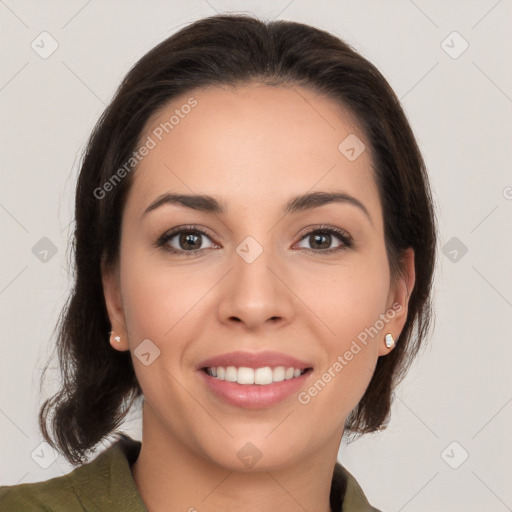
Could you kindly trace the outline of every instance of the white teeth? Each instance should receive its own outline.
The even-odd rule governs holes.
[[[244,367],[240,367],[238,370],[237,378],[237,382],[240,384],[254,384],[255,382],[255,373],[252,369]]]
[[[280,366],[273,368],[267,366],[255,369],[246,367],[239,367],[230,366],[226,367],[215,367],[207,368],[207,373],[211,376],[215,377],[220,380],[224,380],[244,385],[248,384],[267,385],[276,382],[280,382],[284,380],[289,380],[300,376],[307,370],[296,369],[292,367],[287,368]]]
[[[273,383],[273,370],[269,367],[264,367],[262,368],[258,368],[255,370],[247,368],[247,370],[251,371],[254,375],[254,383],[260,385],[267,385]]]
[[[236,367],[230,366],[226,368],[224,380],[232,382],[236,382],[237,380],[237,371]]]
[[[285,376],[285,368],[281,366],[282,367],[278,367],[274,368],[273,373],[273,381],[275,382],[279,382],[284,380]]]

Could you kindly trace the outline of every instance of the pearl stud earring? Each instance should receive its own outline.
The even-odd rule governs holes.
[[[393,338],[392,334],[389,333],[385,335],[385,344],[387,348],[391,348],[394,346],[395,342],[394,338]]]
[[[121,341],[121,337],[119,336],[115,336],[114,339],[117,343],[120,343]],[[110,337],[113,333],[113,331],[110,331],[109,334]]]

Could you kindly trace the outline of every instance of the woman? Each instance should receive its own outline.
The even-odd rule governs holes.
[[[423,160],[397,97],[377,69],[337,37],[303,24],[281,21],[264,23],[252,17],[219,15],[195,22],[156,46],[131,69],[93,132],[83,162],[76,191],[75,230],[76,283],[59,325],[58,349],[63,376],[61,391],[42,405],[39,418],[43,437],[72,463],[80,465],[99,443],[113,435],[115,442],[91,462],[84,463],[69,474],[43,482],[1,488],[0,510],[52,510],[167,511],[189,510],[374,511],[356,480],[336,459],[342,435],[371,433],[387,426],[392,393],[427,336],[431,318],[430,296],[436,244],[435,216]],[[142,444],[117,431],[130,406],[143,397]]]

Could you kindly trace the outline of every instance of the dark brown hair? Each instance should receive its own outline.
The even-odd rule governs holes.
[[[285,21],[264,22],[246,15],[219,15],[194,22],[162,42],[139,60],[126,76],[93,131],[84,154],[76,191],[74,244],[75,276],[74,287],[57,323],[57,347],[62,377],[61,389],[43,404],[39,413],[39,424],[44,438],[73,464],[82,462],[86,454],[119,426],[136,399],[142,396],[129,353],[113,350],[109,343],[110,324],[104,300],[101,276],[102,260],[110,270],[116,266],[119,254],[120,228],[124,204],[134,173],[129,173],[101,198],[97,192],[131,158],[149,118],[177,96],[208,86],[232,86],[254,83],[305,87],[332,100],[352,113],[366,135],[383,209],[386,246],[391,274],[394,278],[402,272],[401,255],[406,248],[414,249],[416,282],[410,298],[407,321],[394,349],[388,356],[378,358],[376,369],[365,394],[347,419],[345,431],[358,435],[384,428],[389,418],[393,389],[402,378],[426,337],[432,320],[431,287],[435,261],[436,223],[425,166],[408,122],[396,96],[381,73],[347,44],[329,33],[300,23]]]

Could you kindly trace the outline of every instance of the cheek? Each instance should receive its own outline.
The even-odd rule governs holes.
[[[322,313],[325,322],[331,329],[333,336],[331,336],[333,346],[342,349],[346,343],[375,324],[381,314],[385,313],[390,287],[390,277],[386,257],[377,250],[372,254],[368,254],[362,257],[353,258],[353,264],[348,264],[320,275],[315,276],[315,286],[312,291],[316,301],[316,310]]]
[[[364,336],[359,336],[373,326],[378,322],[380,315],[384,313],[388,294],[388,288],[387,283],[379,283],[378,278],[369,282],[365,283],[360,280],[353,283],[347,282],[340,288],[336,299],[329,306],[334,329],[337,338],[346,342],[357,337],[364,338]]]
[[[389,272],[386,259],[377,252],[359,265],[353,265],[339,270],[334,279],[324,279],[323,286],[318,286],[316,309],[324,314],[322,318],[331,331],[324,339],[327,358],[321,370],[325,376],[325,380],[336,382],[332,390],[336,403],[345,404],[347,413],[354,407],[364,392],[372,376],[378,357],[378,349],[385,333],[385,326],[381,320],[384,315],[389,292]]]
[[[207,266],[198,264],[193,271],[185,260],[182,266],[174,264],[171,268],[165,255],[155,257],[155,249],[138,247],[136,241],[130,242],[127,238],[126,247],[131,243],[132,251],[125,252],[121,264],[121,281],[125,319],[131,346],[135,348],[140,341],[147,338],[151,340],[162,350],[172,341],[173,348],[177,346],[184,337],[179,335],[185,330],[194,331],[198,324],[197,317],[201,308],[198,302],[214,284],[216,280]]]
[[[330,411],[330,419],[326,421],[326,427],[342,423],[362,398],[372,378],[378,358],[378,345],[382,340],[382,335],[373,329],[383,311],[385,294],[381,293],[379,299],[369,288],[363,287],[359,281],[353,289],[348,285],[338,289],[337,299],[324,306],[326,313],[325,322],[335,332],[323,337],[323,347],[325,356],[315,378],[300,396],[300,403],[308,405],[307,409],[312,417],[325,417],[326,410]]]

